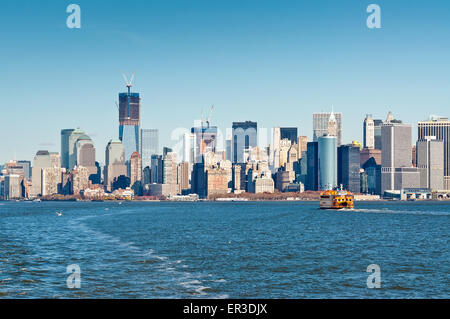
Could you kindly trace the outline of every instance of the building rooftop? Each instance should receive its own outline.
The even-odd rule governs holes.
[[[92,140],[88,135],[84,134],[80,136],[77,140],[78,141],[85,140],[92,141]]]

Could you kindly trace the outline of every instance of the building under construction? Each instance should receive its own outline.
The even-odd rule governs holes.
[[[132,153],[140,151],[140,98],[139,93],[133,93],[130,91],[132,86],[133,76],[129,82],[124,75],[127,89],[127,93],[119,93],[119,138],[122,142],[125,150],[125,159],[127,162],[130,158]]]

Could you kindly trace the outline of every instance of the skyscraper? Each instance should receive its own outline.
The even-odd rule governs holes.
[[[111,191],[112,189],[113,183],[119,176],[127,174],[127,168],[125,164],[124,152],[124,148],[122,142],[118,140],[110,140],[106,147],[105,156],[104,184],[107,191]]]
[[[374,119],[374,148],[380,150],[382,149],[381,128],[382,123],[383,125],[383,121],[379,119]]]
[[[321,113],[313,113],[313,141],[318,141],[318,138],[327,134],[332,135],[336,135],[337,139],[337,146],[341,145],[342,141],[342,113],[338,113],[330,112],[332,113],[323,112]],[[330,127],[329,129],[330,124],[336,127],[331,127],[331,131],[335,131],[334,134],[330,134]]]
[[[315,191],[319,190],[319,169],[318,146],[318,142],[307,142],[307,168],[306,189],[309,190]]]
[[[92,139],[88,136],[84,134],[78,138],[75,144],[76,160],[76,165],[86,167],[88,170],[90,175],[97,174],[97,168],[95,163],[96,151]]]
[[[280,129],[281,139],[285,139],[285,138],[290,140],[292,144],[298,142],[297,138],[298,136],[298,128],[296,127],[281,127]]]
[[[41,187],[42,183],[42,169],[52,167],[51,159],[50,154],[47,150],[41,150],[36,153],[33,161],[32,174],[32,181],[31,196],[35,197],[41,195],[42,193]]]
[[[382,167],[412,167],[411,153],[412,128],[410,124],[394,123],[390,124],[384,124],[382,127],[382,135],[383,139],[382,143],[383,147],[382,152]]]
[[[178,166],[178,183],[182,192],[182,193],[186,193],[190,188],[189,178],[190,174],[190,164],[187,162],[182,161]]]
[[[270,154],[271,158],[271,162],[273,170],[272,169],[273,172],[277,171],[280,166],[280,160],[279,156],[280,152],[281,134],[281,128],[276,126],[273,130],[273,141],[271,150]]]
[[[334,136],[325,135],[318,138],[318,153],[320,189],[323,190],[329,190],[337,187],[337,138]]]
[[[388,123],[382,125],[382,195],[387,190],[400,190],[406,188],[416,188],[420,187],[420,175],[418,170],[412,166],[412,155],[411,151],[412,141],[412,126],[409,124],[404,124],[399,121],[390,120]]]
[[[58,193],[60,188],[61,188],[62,178],[63,171],[66,170],[59,167],[51,167],[49,168],[43,168],[42,171],[42,184],[41,188],[42,192],[42,196],[53,195]]]
[[[130,92],[132,85],[131,81],[127,83],[127,93],[119,93],[119,139],[122,141],[125,153],[125,158],[128,162],[132,153],[140,151],[140,98],[139,93],[134,93]]]
[[[69,143],[71,134],[76,130],[72,129],[64,129],[62,130],[61,131],[61,167],[68,169],[69,169],[69,159],[70,153],[69,155],[70,150]]]
[[[151,176],[150,181],[151,183],[162,184],[163,182],[163,157],[160,155],[152,155],[151,160]]]
[[[75,195],[77,195],[89,187],[89,172],[87,168],[85,167],[79,166],[75,166],[72,171],[70,178],[71,193]]]
[[[435,136],[437,140],[442,140],[444,144],[444,157],[443,161],[444,173],[444,189],[450,190],[450,122],[448,118],[435,116],[430,116],[430,119],[428,121],[424,121],[418,122],[418,139],[420,140],[425,139],[426,136]]]
[[[169,184],[170,186],[170,194],[173,195],[177,195],[178,193],[178,183],[177,172],[178,174],[177,166],[177,162],[176,153],[172,152],[169,152],[163,156],[163,184]]]
[[[307,150],[308,137],[306,136],[299,136],[298,139],[298,143],[297,141],[298,146],[298,150],[299,158],[302,158],[304,152],[308,151]]]
[[[24,177],[26,181],[31,180],[31,176],[32,174],[31,170],[32,168],[31,161],[23,160],[19,160],[18,162],[17,160],[17,165],[22,167],[23,169]]]
[[[195,152],[196,148],[195,143],[195,138],[196,138],[195,134],[188,132],[190,133],[185,133],[183,136],[183,152],[182,161],[192,164],[195,162]]]
[[[8,174],[3,178],[5,178],[4,183],[4,196],[6,200],[17,199],[18,199],[22,197],[21,183],[24,177],[18,174]]]
[[[417,161],[417,166],[421,172],[421,187],[436,190],[444,190],[444,141],[438,140],[434,137],[426,137],[417,141],[416,147]]]
[[[367,114],[365,119],[363,123],[363,147],[368,149],[372,149],[375,148],[375,130],[374,121],[371,114]]]
[[[142,167],[144,168],[151,165],[151,156],[158,154],[159,148],[159,133],[157,129],[141,129],[141,149],[140,154],[142,158]]]
[[[362,166],[363,170],[364,168],[364,173],[367,177],[367,189],[365,190],[361,190],[362,192],[366,192],[370,194],[382,195],[381,190],[381,165],[377,164],[376,160],[372,157],[370,159],[365,162]]]
[[[131,187],[134,191],[135,195],[139,196],[142,195],[142,163],[140,154],[137,152],[133,152],[130,158],[130,164],[129,162],[130,170],[130,183]]]
[[[195,163],[199,163],[202,162],[202,157],[204,153],[211,152],[216,152],[218,130],[217,126],[210,126],[208,121],[206,125],[202,122],[198,125],[191,128],[191,133],[194,137],[193,143],[191,143],[191,147],[194,147],[194,154],[193,158]]]
[[[338,147],[338,152],[337,156],[338,160],[338,185],[342,184],[343,188],[350,191],[354,193],[360,192],[360,149],[352,145],[342,145]]]
[[[288,161],[289,150],[291,149],[292,144],[290,140],[286,138],[287,139],[283,139],[280,141],[279,150],[279,166],[281,167],[285,166]]]
[[[231,138],[227,138],[226,141],[226,160],[230,160],[228,161],[232,162],[232,140]]]
[[[232,126],[233,134],[232,132],[233,140],[233,163],[244,163],[244,151],[249,149],[251,147],[257,147],[257,122],[246,121],[244,122],[233,122]]]
[[[67,169],[72,170],[76,165],[77,160],[76,143],[79,137],[85,135],[84,131],[79,128],[74,130],[68,129],[70,130],[63,130],[61,133],[61,166]]]
[[[49,153],[50,155],[51,167],[61,168],[61,157],[59,153],[57,152],[51,152]]]

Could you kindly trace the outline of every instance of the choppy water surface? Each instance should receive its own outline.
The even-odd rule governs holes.
[[[110,203],[0,202],[0,298],[450,298],[449,238],[450,203],[359,203],[354,211],[319,211],[316,203],[277,202],[263,203],[130,203]],[[81,289],[68,289],[66,282],[66,266],[76,263],[81,269]],[[368,275],[366,269],[369,264],[378,264],[381,268],[381,289],[368,289],[366,283]],[[58,218],[56,211],[64,211],[63,215]]]

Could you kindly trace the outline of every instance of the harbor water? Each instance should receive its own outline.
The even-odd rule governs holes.
[[[354,210],[334,211],[320,211],[316,202],[122,202],[0,202],[0,298],[450,298],[449,240],[450,236],[450,202],[417,202],[357,202]],[[379,265],[380,288],[368,288],[368,265]],[[78,286],[70,286],[72,271],[78,272]]]

